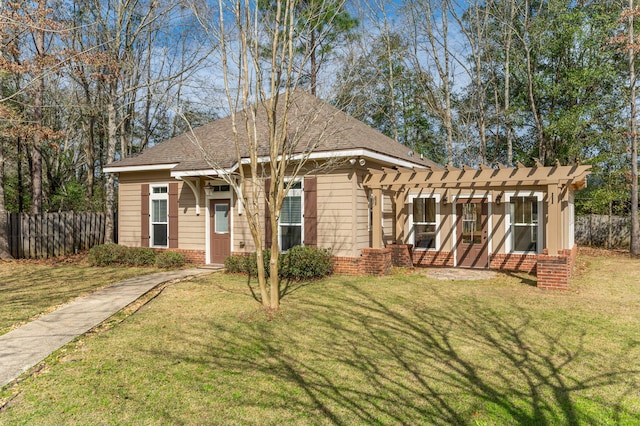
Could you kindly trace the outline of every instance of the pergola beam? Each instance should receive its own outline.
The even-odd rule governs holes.
[[[424,170],[420,169],[408,170],[404,169],[400,171],[386,168],[382,171],[370,171],[363,181],[363,185],[370,188],[398,189],[403,188],[440,188],[481,187],[486,186],[495,187],[529,185],[572,184],[578,186],[583,185],[589,170],[591,166],[554,166],[552,167],[535,167],[501,168],[495,169],[483,167],[476,169],[465,167],[462,170],[450,167],[445,170]]]

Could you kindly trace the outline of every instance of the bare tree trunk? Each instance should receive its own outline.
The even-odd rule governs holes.
[[[316,34],[315,30],[311,32],[310,67],[311,71],[310,78],[311,94],[316,96],[317,88],[317,73],[318,75],[317,59],[316,54],[317,56]]]
[[[108,111],[107,110],[108,122],[107,155],[106,161],[106,165],[111,164],[115,158],[116,147],[118,143],[117,127],[118,128],[116,108],[117,90],[117,83],[113,82],[109,84]],[[115,204],[115,179],[113,173],[107,173],[107,178],[105,192],[105,243],[110,243],[114,242],[114,230],[115,226],[114,222]]]
[[[11,259],[12,257],[9,252],[8,229],[8,218],[5,203],[5,195],[4,190],[5,182],[4,173],[5,169],[4,146],[4,140],[0,138],[0,259],[4,260]]]
[[[391,43],[389,26],[386,12],[383,8],[384,20],[384,25],[386,49],[388,63],[389,69],[388,67],[389,74],[388,83],[390,94],[391,114],[390,112],[393,134],[394,140],[398,142],[398,120],[396,102],[395,87],[394,63],[391,48]]]
[[[530,18],[529,3],[527,0],[525,3],[524,34],[522,34],[522,42],[526,58],[527,80],[527,88],[529,101],[536,128],[539,151],[539,159],[544,165],[547,154],[543,123],[537,108],[535,96],[534,80],[530,41],[531,35],[528,34],[529,30]]]
[[[513,25],[515,17],[515,12],[516,6],[514,0],[509,1],[509,19],[505,25],[505,40],[504,79],[504,113],[503,111],[506,142],[507,146],[507,164],[511,166],[513,163],[513,151],[512,128],[510,118],[510,76],[511,50],[513,31]]]
[[[94,192],[95,178],[94,174],[95,172],[95,155],[94,151],[95,141],[95,117],[92,113],[86,126],[86,128],[88,137],[85,146],[85,152],[87,167],[87,181],[86,185],[87,189],[87,197],[89,202],[92,202]]]
[[[43,100],[45,87],[43,67],[41,61],[44,61],[45,51],[44,43],[45,31],[42,24],[36,31],[35,38],[36,58],[35,62],[36,76],[37,81],[33,104],[33,114],[34,124],[36,128],[33,137],[33,144],[31,152],[32,166],[32,213],[37,214],[42,213],[42,140],[43,110]],[[44,15],[46,8],[46,0],[38,0],[38,6],[39,22],[44,21]]]
[[[638,145],[637,141],[638,137],[637,120],[636,87],[635,56],[635,46],[634,21],[636,13],[634,10],[634,0],[629,0],[629,59],[630,81],[630,97],[631,157],[631,223],[630,252],[633,256],[640,254],[640,227],[638,215]]]
[[[442,20],[443,32],[442,37],[444,61],[444,74],[440,76],[442,77],[445,99],[445,120],[444,122],[447,135],[447,142],[446,146],[447,152],[447,162],[449,165],[453,165],[453,129],[451,103],[450,67],[450,53],[448,49],[448,17],[449,5],[448,0],[442,0]]]

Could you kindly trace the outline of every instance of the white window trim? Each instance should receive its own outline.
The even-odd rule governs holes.
[[[304,246],[304,218],[305,210],[304,183],[304,179],[300,178],[300,179],[285,179],[285,186],[289,184],[293,180],[295,183],[300,182],[301,188],[299,189],[290,189],[287,193],[285,198],[291,196],[300,196],[301,200],[301,219],[300,223],[301,231],[300,245]],[[297,224],[282,224],[281,221],[281,211],[278,220],[278,244],[282,253],[282,244],[281,225],[288,226],[299,225]]]
[[[505,222],[505,253],[522,254],[537,254],[542,253],[544,244],[543,235],[544,237],[545,215],[543,209],[543,205],[544,193],[539,191],[517,191],[513,192],[505,192],[505,211],[507,220]],[[511,231],[512,227],[511,206],[511,198],[515,198],[517,197],[533,197],[537,199],[538,217],[537,244],[536,251],[517,251],[512,249],[512,235]]]
[[[422,192],[415,194],[409,194],[408,204],[409,222],[409,231],[408,236],[413,245],[413,250],[422,251],[439,251],[441,246],[440,235],[441,221],[440,206],[441,196],[439,193],[431,192]],[[418,248],[415,244],[415,238],[413,214],[413,203],[415,199],[419,199],[421,198],[434,198],[436,207],[435,227],[436,231],[435,246],[434,248]]]
[[[168,248],[169,246],[170,225],[169,216],[169,183],[164,183],[162,184],[151,184],[149,187],[150,191],[149,198],[149,210],[150,214],[149,221],[149,228],[150,242],[149,246],[153,248]],[[161,245],[155,244],[153,228],[154,224],[160,224],[165,222],[153,222],[153,201],[157,200],[166,200],[167,204],[167,214],[166,218],[167,232],[167,241],[166,245]],[[154,188],[166,188],[166,193],[154,193]]]

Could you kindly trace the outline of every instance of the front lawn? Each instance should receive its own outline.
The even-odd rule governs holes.
[[[172,285],[143,308],[113,328],[83,337],[54,354],[37,374],[0,392],[1,424],[279,424],[528,424],[532,425],[581,424],[640,424],[640,261],[622,257],[579,256],[580,271],[570,292],[542,291],[533,286],[531,277],[513,274],[486,281],[437,281],[418,273],[379,278],[332,277],[297,289],[284,298],[281,314],[268,318],[252,300],[241,277],[217,274]]]
[[[146,268],[107,267],[90,267],[82,255],[70,257],[39,261],[21,260],[4,262],[0,260],[0,334],[3,334],[37,316],[53,311],[59,306],[99,288],[137,275],[158,272],[154,269]]]

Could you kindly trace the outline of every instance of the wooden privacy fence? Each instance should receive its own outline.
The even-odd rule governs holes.
[[[582,245],[616,248],[629,247],[630,239],[631,222],[630,217],[599,215],[592,214],[583,216],[576,216],[575,227],[575,240],[577,244]]]
[[[46,258],[70,254],[78,251],[87,250],[96,245],[103,244],[105,240],[105,214],[97,212],[65,212],[61,213],[30,214],[24,213],[8,213],[8,234],[9,251],[14,258]]]

